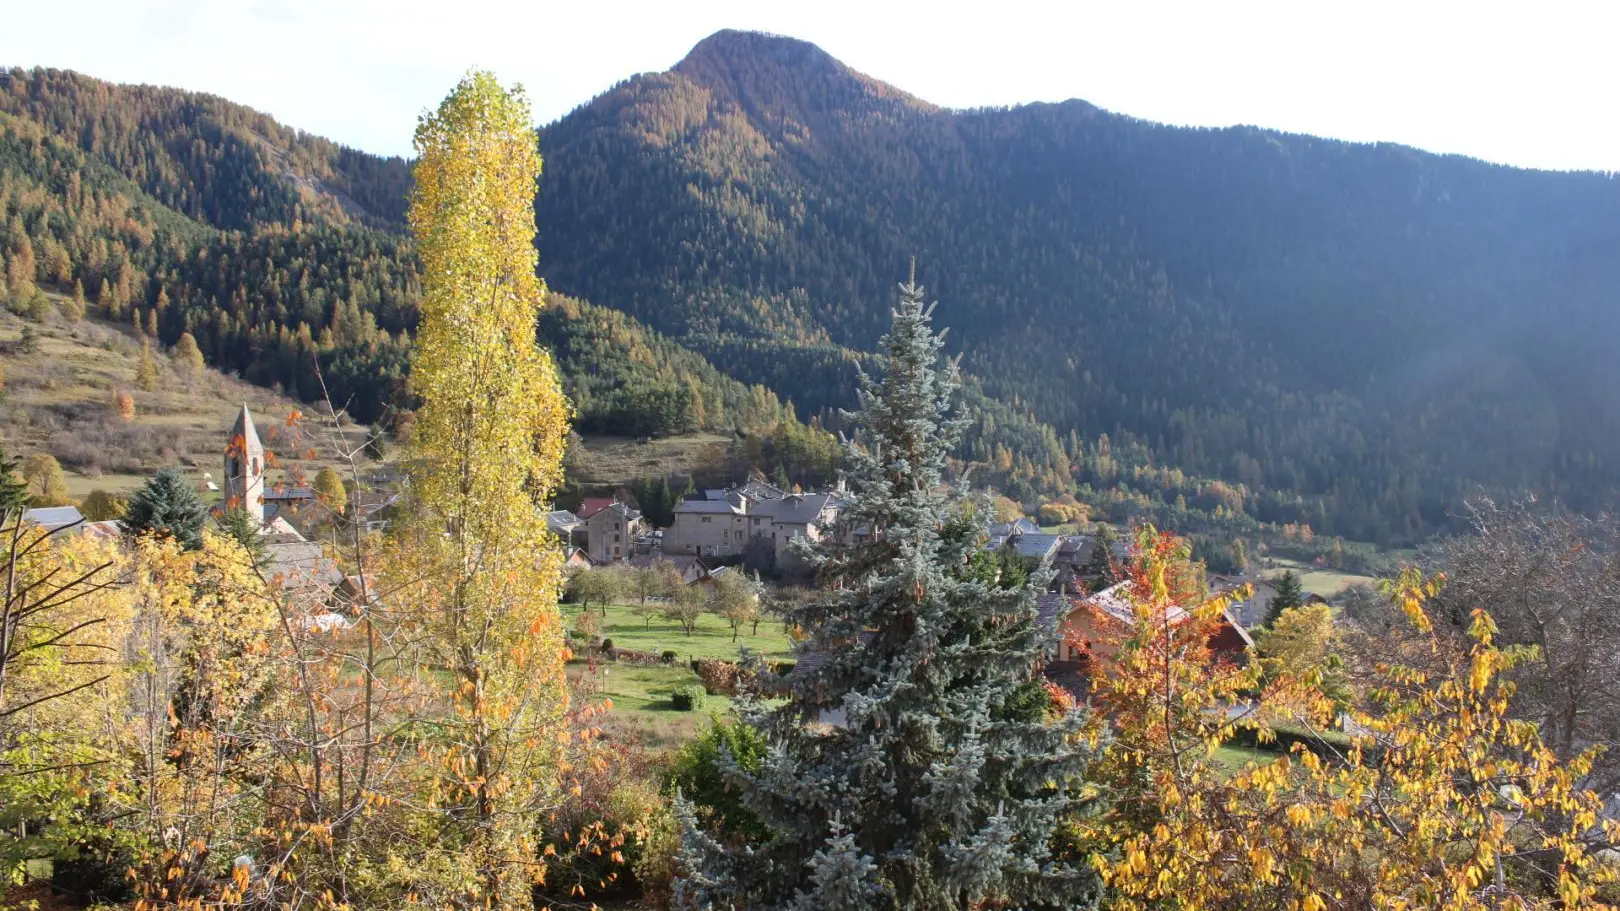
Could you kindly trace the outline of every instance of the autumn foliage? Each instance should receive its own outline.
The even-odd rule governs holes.
[[[1263,685],[1258,670],[1214,661],[1205,644],[1225,605],[1224,598],[1199,599],[1185,544],[1150,527],[1139,531],[1128,573],[1135,620],[1107,671],[1094,676],[1100,709],[1092,735],[1107,745],[1092,782],[1108,800],[1104,812],[1080,821],[1078,837],[1108,885],[1111,909],[1250,909],[1468,909],[1589,907],[1612,870],[1597,861],[1594,849],[1617,835],[1612,823],[1599,821],[1600,798],[1575,786],[1589,759],[1562,765],[1540,741],[1533,726],[1506,717],[1513,686],[1505,677],[1520,655],[1497,645],[1488,612],[1477,609],[1466,649],[1454,649],[1433,635],[1424,607],[1442,583],[1410,572],[1390,588],[1428,644],[1438,671],[1420,671],[1393,661],[1380,665],[1340,724],[1314,673],[1272,675]],[[1215,752],[1244,725],[1267,737],[1282,723],[1321,735],[1342,726],[1347,746],[1321,755],[1301,745],[1271,761],[1253,761],[1233,775],[1216,763]]]

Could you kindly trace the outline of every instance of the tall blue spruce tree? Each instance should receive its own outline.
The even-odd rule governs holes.
[[[795,671],[772,681],[786,701],[745,705],[744,716],[772,745],[756,772],[726,769],[743,802],[771,834],[762,843],[744,845],[702,828],[685,813],[684,877],[676,889],[680,903],[698,909],[934,909],[1070,907],[1088,904],[1095,894],[1093,876],[1054,857],[1049,846],[1059,818],[1078,807],[1078,788],[1089,754],[1080,742],[1078,713],[1050,719],[1027,709],[1056,632],[1040,621],[1037,600],[1051,576],[1045,568],[1009,585],[968,569],[983,538],[963,487],[945,483],[946,461],[965,423],[956,413],[957,369],[941,357],[943,335],[931,331],[931,310],[913,279],[902,285],[891,331],[882,342],[887,367],[880,381],[863,377],[861,403],[848,453],[854,495],[824,546],[803,548],[822,581],[823,597],[788,616],[811,634]]]

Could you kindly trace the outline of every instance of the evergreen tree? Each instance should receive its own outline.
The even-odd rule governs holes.
[[[152,355],[149,340],[143,338],[141,354],[137,364],[135,376],[136,383],[144,391],[151,392],[157,389],[159,374],[157,365]]]
[[[1113,551],[1115,538],[1110,527],[1106,525],[1099,525],[1091,555],[1084,573],[1096,592],[1116,584],[1119,580],[1114,566]]]
[[[973,908],[1010,899],[1028,906],[1082,904],[1093,895],[1092,876],[1054,860],[1048,844],[1058,815],[1074,808],[1087,755],[1077,743],[1080,716],[1072,712],[1056,722],[1015,720],[1010,714],[1056,640],[1038,620],[1037,601],[1051,574],[1043,569],[1018,588],[995,587],[960,570],[980,544],[975,536],[943,533],[962,509],[963,489],[944,485],[943,469],[965,423],[952,412],[958,385],[955,363],[939,364],[942,336],[933,333],[921,289],[908,281],[883,346],[888,368],[879,382],[863,378],[857,437],[847,451],[856,497],[829,543],[801,547],[828,583],[825,598],[787,612],[787,621],[811,632],[808,648],[818,659],[778,682],[785,704],[745,704],[744,717],[772,743],[757,772],[729,769],[741,800],[770,833],[755,849],[729,851],[699,827],[685,807],[685,867],[694,873],[678,885],[678,898],[688,907],[899,909]],[[842,533],[859,527],[870,531],[858,541]],[[830,715],[841,719],[829,729],[813,723]]]
[[[202,532],[208,512],[193,486],[184,481],[178,469],[170,468],[159,472],[131,497],[123,522],[126,534],[135,537],[150,533],[175,537],[188,551],[202,547]]]
[[[262,534],[259,521],[245,509],[238,507],[225,509],[216,519],[216,523],[222,532],[242,547],[255,566],[263,566],[267,553],[266,544]]]
[[[189,377],[195,377],[201,374],[205,366],[205,358],[200,350],[194,337],[189,331],[182,334],[176,345],[174,359],[177,366]]]
[[[1284,611],[1299,607],[1303,604],[1303,595],[1299,577],[1290,569],[1275,581],[1276,595],[1270,603],[1264,625],[1269,628],[1273,626]]]

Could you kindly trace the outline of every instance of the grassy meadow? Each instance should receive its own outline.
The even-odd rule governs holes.
[[[177,369],[163,350],[152,348],[159,375],[158,388],[148,393],[134,380],[142,343],[129,327],[88,319],[71,324],[55,315],[44,323],[28,323],[8,311],[0,310],[0,364],[5,370],[0,412],[0,446],[19,460],[37,453],[51,454],[64,466],[70,495],[81,498],[94,489],[122,492],[135,489],[161,468],[179,466],[194,481],[208,471],[218,483],[228,433],[242,404],[249,405],[266,448],[276,455],[276,466],[267,473],[272,483],[299,476],[310,477],[334,458],[322,441],[328,431],[306,421],[302,432],[290,428],[287,419],[295,411],[316,412],[279,394],[209,368],[194,376]],[[135,400],[135,415],[128,422],[118,415],[112,398],[125,391]],[[37,350],[26,354],[16,348],[25,326],[32,326],[38,337]],[[363,440],[364,428],[348,424],[342,433],[351,440]]]

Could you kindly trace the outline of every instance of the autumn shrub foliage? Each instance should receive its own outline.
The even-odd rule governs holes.
[[[1559,764],[1532,726],[1507,717],[1513,686],[1507,675],[1522,653],[1498,645],[1489,612],[1476,608],[1465,647],[1435,637],[1425,607],[1444,582],[1410,572],[1389,586],[1429,653],[1421,671],[1393,657],[1375,669],[1343,714],[1350,747],[1324,758],[1298,746],[1276,760],[1251,762],[1234,776],[1216,764],[1215,751],[1241,727],[1257,728],[1261,737],[1280,722],[1324,732],[1339,720],[1315,670],[1261,676],[1259,665],[1220,661],[1207,647],[1226,607],[1225,598],[1202,598],[1184,542],[1148,527],[1139,530],[1127,571],[1134,621],[1094,680],[1099,711],[1090,733],[1106,746],[1091,781],[1108,798],[1105,809],[1065,831],[1105,879],[1110,909],[1139,909],[1467,909],[1592,907],[1598,890],[1613,874],[1596,855],[1617,833],[1612,822],[1600,821],[1600,797],[1576,787],[1591,758]]]

